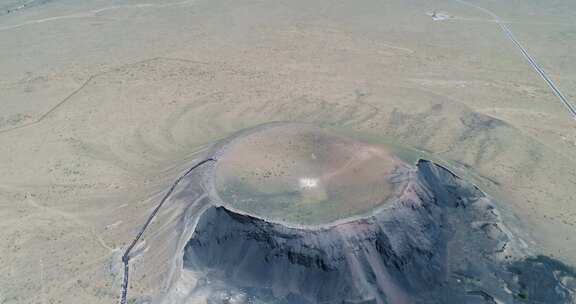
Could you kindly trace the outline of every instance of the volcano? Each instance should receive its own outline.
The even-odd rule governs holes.
[[[185,177],[185,182],[176,189],[169,204],[181,206],[164,227],[175,231],[173,238],[166,238],[151,244],[139,263],[145,264],[161,257],[170,261],[165,269],[150,267],[148,271],[160,273],[157,277],[162,290],[148,299],[156,303],[272,303],[291,304],[352,303],[572,303],[575,278],[574,270],[549,257],[537,255],[517,226],[495,200],[475,186],[432,161],[421,159],[414,163],[403,160],[391,147],[367,142],[339,134],[335,131],[310,125],[293,123],[272,123],[239,132],[217,143],[209,154],[217,160]]]

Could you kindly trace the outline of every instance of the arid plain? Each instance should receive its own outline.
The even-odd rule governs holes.
[[[393,140],[432,158],[480,186],[514,212],[537,249],[574,266],[576,260],[576,120],[534,70],[486,10],[497,14],[573,104],[576,100],[576,4],[570,0],[493,2],[488,0],[452,1],[397,0],[323,1],[129,1],[8,1],[0,4],[0,231],[0,303],[111,303],[117,300],[122,280],[120,257],[168,186],[191,162],[202,159],[211,143],[241,129],[271,121],[297,121],[338,128],[377,140]],[[129,290],[134,294],[150,292],[146,277],[134,277]],[[164,222],[162,217],[151,225],[149,239]],[[433,21],[434,10],[449,18]]]

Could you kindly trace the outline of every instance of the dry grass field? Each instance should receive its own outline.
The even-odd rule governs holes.
[[[273,121],[297,121],[343,129],[377,140],[392,140],[426,154],[476,183],[517,215],[538,250],[576,266],[576,121],[486,12],[453,0],[363,0],[357,1],[299,0],[133,1],[103,0],[79,2],[70,0],[36,1],[7,0],[0,4],[0,223],[0,303],[112,303],[117,299],[121,282],[120,256],[169,184],[192,163],[204,157],[210,144],[238,130]],[[469,0],[498,14],[571,102],[576,101],[576,2],[566,0],[544,1],[509,1]],[[132,294],[151,292],[145,277],[131,284]],[[427,14],[435,10],[446,12],[450,19],[435,21]],[[151,232],[162,224],[162,217],[151,226]]]

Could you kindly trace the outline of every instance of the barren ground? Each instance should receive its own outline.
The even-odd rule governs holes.
[[[398,142],[430,154],[461,175],[471,179],[517,214],[542,252],[576,265],[576,122],[486,13],[455,1],[394,0],[376,1],[257,1],[184,1],[144,2],[103,0],[82,2],[67,0],[41,1],[8,1],[0,5],[0,260],[0,303],[112,303],[118,295],[121,278],[118,268],[121,249],[128,244],[166,186],[195,159],[201,159],[207,145],[235,131],[261,123],[280,120],[301,121],[340,128],[378,139],[395,138]],[[565,0],[496,2],[485,0],[470,1],[498,13],[570,100],[576,100],[576,17],[576,2]],[[427,13],[438,9],[455,18],[435,22]],[[131,285],[131,293],[138,293],[146,285],[144,277]]]

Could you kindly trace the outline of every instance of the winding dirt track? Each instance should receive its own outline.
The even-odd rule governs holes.
[[[194,170],[204,164],[213,161],[217,160],[213,158],[208,158],[189,168],[186,172],[176,179],[167,192],[163,197],[157,206],[150,215],[145,223],[140,230],[136,237],[129,246],[124,253],[122,257],[122,261],[124,265],[124,275],[121,293],[120,303],[125,304],[126,302],[129,279],[129,267],[130,253],[131,251],[141,238],[143,234],[162,206],[167,199],[172,193],[177,185],[181,182],[181,180]]]

